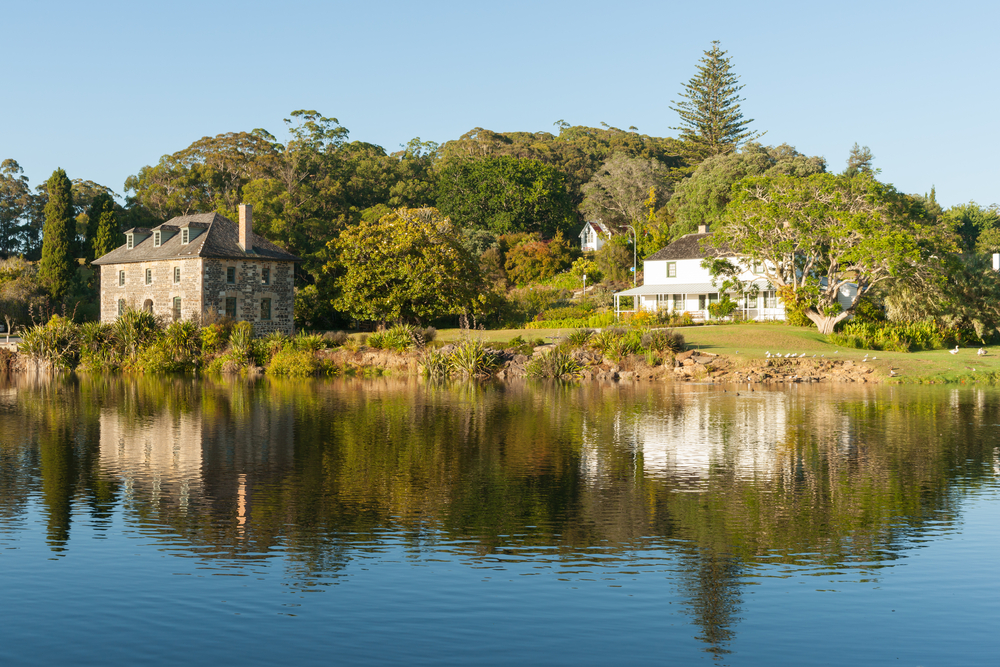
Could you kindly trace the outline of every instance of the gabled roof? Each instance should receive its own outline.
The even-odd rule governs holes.
[[[229,259],[253,258],[280,261],[302,261],[261,236],[254,234],[250,251],[243,251],[239,245],[239,234],[237,224],[217,213],[206,213],[176,217],[153,229],[175,231],[184,227],[201,228],[206,229],[183,246],[181,234],[173,234],[158,247],[154,247],[152,238],[145,238],[131,249],[125,244],[94,261],[98,265],[196,258],[194,257]],[[151,230],[142,229],[142,233],[151,233]],[[133,230],[139,232],[139,227]]]
[[[707,233],[696,233],[684,235],[665,247],[647,257],[645,261],[696,259],[703,259],[709,257],[731,257],[737,254],[726,248],[717,248],[708,243],[701,243],[711,236],[711,231]]]
[[[604,234],[605,232],[602,226],[598,222],[592,221],[586,221],[580,235],[582,236],[585,231],[588,224],[597,234]]]

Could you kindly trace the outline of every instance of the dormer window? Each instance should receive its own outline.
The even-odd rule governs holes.
[[[132,234],[127,234],[127,249],[131,250],[134,246],[134,235]]]
[[[161,243],[162,236],[160,231],[154,231],[153,236],[154,243],[154,247],[160,247]]]
[[[188,244],[190,240],[190,232],[189,228],[184,227],[181,231],[182,238],[181,240],[182,244]]]

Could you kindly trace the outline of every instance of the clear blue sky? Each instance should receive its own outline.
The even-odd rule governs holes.
[[[805,154],[825,156],[832,170],[841,171],[853,142],[871,147],[884,179],[906,192],[925,193],[934,185],[941,204],[1000,201],[995,189],[1000,169],[994,157],[997,100],[995,31],[1000,22],[1000,4],[983,2],[641,2],[357,2],[116,2],[31,2],[0,0],[0,37],[5,60],[0,109],[0,159],[15,158],[35,186],[61,166],[74,178],[91,179],[122,193],[125,177],[204,136],[263,127],[282,138],[284,118],[294,109],[314,109],[338,119],[354,139],[376,143],[391,151],[414,137],[443,142],[478,126],[498,131],[552,131],[555,120],[597,126],[602,122],[654,135],[674,136],[678,118],[669,108],[712,40],[721,40],[745,86],[743,109],[768,144],[789,143]]]

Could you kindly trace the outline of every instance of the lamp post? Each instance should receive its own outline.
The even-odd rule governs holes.
[[[637,241],[637,237],[636,230],[630,225],[625,225],[626,228],[632,230],[633,240],[633,266],[632,270],[633,276],[633,287],[635,287],[637,282],[636,273]]]

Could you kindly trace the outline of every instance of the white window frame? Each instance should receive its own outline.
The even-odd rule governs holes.
[[[676,262],[666,262],[666,278],[677,278],[677,271]]]
[[[134,248],[134,234],[127,234],[127,249],[131,250],[132,249]]]
[[[147,268],[146,270],[145,268],[145,285],[152,285],[152,270],[151,268]]]
[[[187,245],[190,241],[190,232],[189,228],[184,227],[181,231],[181,241],[182,245]]]
[[[173,268],[173,281],[175,284],[180,283],[181,269],[180,265]]]
[[[119,287],[124,287],[126,281],[125,270],[119,270],[118,275],[118,283]]]
[[[161,247],[162,236],[160,231],[154,231],[153,235],[154,247]]]

